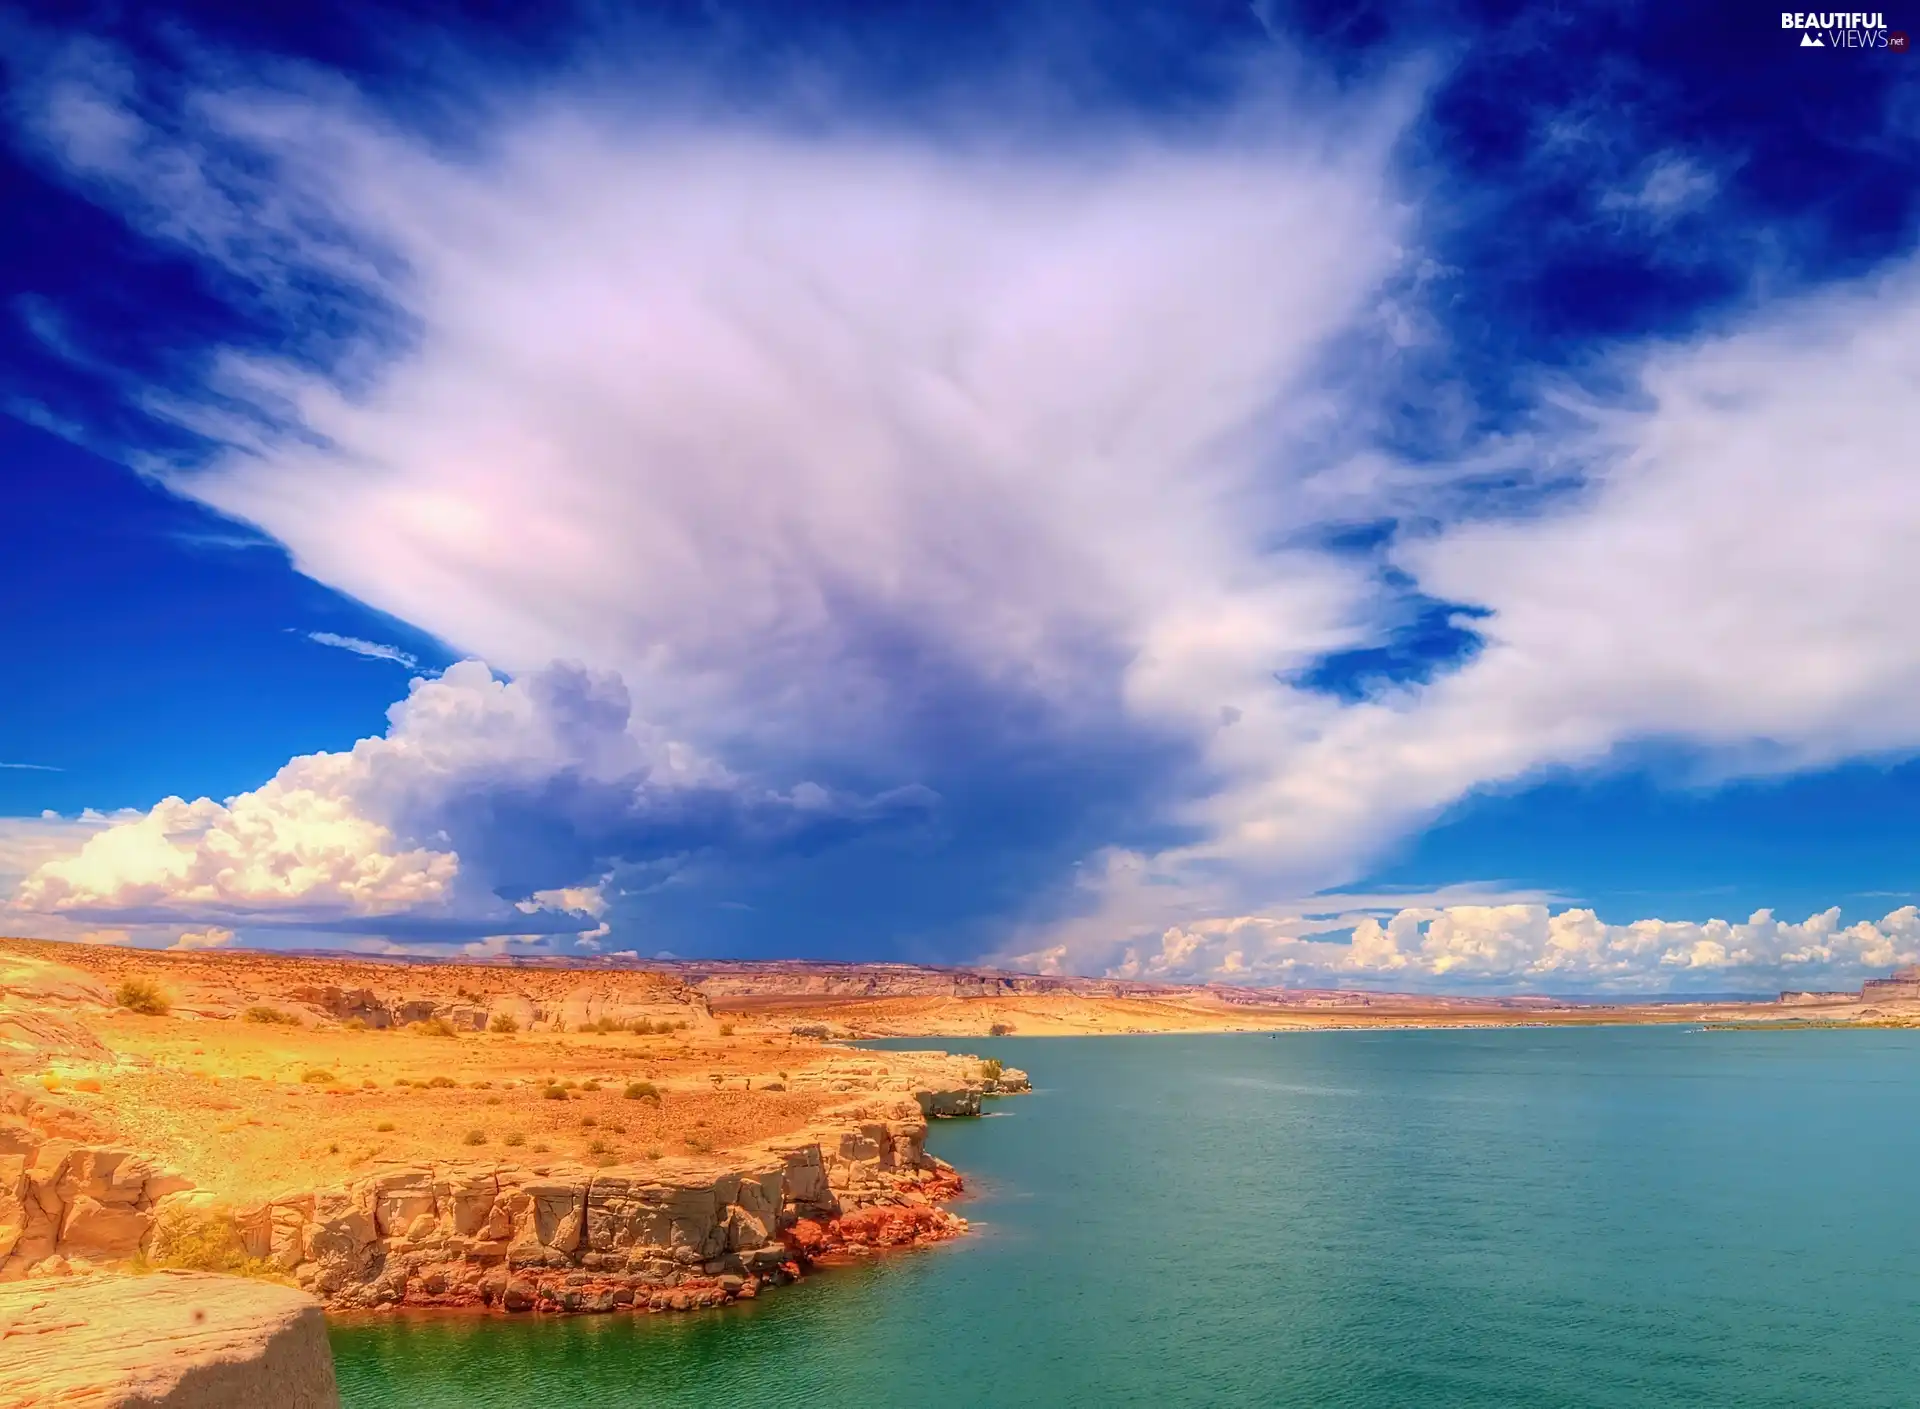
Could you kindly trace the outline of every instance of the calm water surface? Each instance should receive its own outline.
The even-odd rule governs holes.
[[[973,1239],[821,1276],[730,1311],[681,1317],[392,1321],[335,1328],[334,1342],[346,1405],[547,1408],[638,1404],[1035,1405],[1566,1406],[1920,1406],[1920,1032],[1707,1033],[1643,1028],[969,1041],[953,1044],[1030,1069],[1039,1091],[990,1105],[991,1119],[936,1125],[932,1146],[974,1179]]]

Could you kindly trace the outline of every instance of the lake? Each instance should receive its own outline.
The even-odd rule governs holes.
[[[818,1276],[731,1310],[678,1316],[467,1320],[401,1318],[334,1328],[341,1393],[347,1406],[513,1406],[517,1409],[636,1404],[1047,1405],[1530,1406],[1880,1406],[1920,1404],[1919,1031],[1704,1032],[1663,1027],[884,1042],[990,1054],[1032,1072],[1036,1093],[989,1103],[988,1119],[937,1123],[929,1144],[972,1180],[973,1237]]]

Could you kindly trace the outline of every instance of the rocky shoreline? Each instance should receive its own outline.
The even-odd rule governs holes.
[[[852,1054],[823,1063],[807,1078],[851,1099],[824,1113],[820,1127],[716,1160],[601,1166],[456,1160],[383,1168],[339,1186],[289,1192],[248,1207],[220,1208],[185,1178],[132,1152],[43,1137],[30,1122],[30,1099],[14,1093],[0,1131],[0,1281],[73,1274],[123,1264],[227,1266],[294,1283],[334,1312],[424,1306],[524,1313],[666,1312],[724,1305],[796,1279],[821,1260],[944,1241],[966,1231],[966,1221],[941,1206],[964,1189],[960,1174],[924,1149],[929,1120],[978,1116],[983,1098],[1029,1090],[1025,1074],[937,1054],[892,1054],[884,1061]]]

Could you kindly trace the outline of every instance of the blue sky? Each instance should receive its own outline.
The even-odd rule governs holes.
[[[1920,651],[1905,624],[1920,506],[1903,406],[1920,386],[1920,83],[1880,38],[1920,13],[1808,50],[1778,14],[1742,6],[681,6],[516,18],[456,7],[46,7],[8,12],[0,326],[0,576],[9,685],[0,704],[0,929],[113,942],[894,958],[1232,981],[1608,993],[1822,986],[1919,959]]]

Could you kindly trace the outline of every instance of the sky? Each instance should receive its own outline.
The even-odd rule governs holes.
[[[1844,987],[1920,958],[1920,459],[1920,62],[1898,46],[1920,10],[1845,18],[1682,3],[675,4],[646,7],[41,5],[0,10],[0,491],[0,932],[158,947],[896,960],[1195,982],[1607,995]]]

